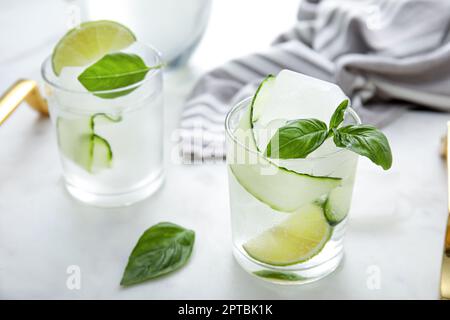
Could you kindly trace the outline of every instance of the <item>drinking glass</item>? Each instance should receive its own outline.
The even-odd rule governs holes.
[[[77,76],[84,68],[65,67],[59,77],[54,74],[49,56],[42,65],[42,75],[45,81],[45,94],[48,101],[50,115],[55,129],[65,184],[70,194],[78,200],[95,206],[112,207],[132,204],[149,196],[161,186],[163,179],[163,118],[162,73],[160,69],[151,69],[142,81],[127,87],[108,91],[88,92],[77,80]],[[155,49],[140,43],[135,43],[128,50],[140,56],[148,66],[161,65],[159,53]]]
[[[83,21],[108,19],[119,22],[134,30],[138,39],[142,42],[152,44],[160,50],[166,63],[170,66],[181,66],[185,64],[200,41],[206,28],[209,18],[212,0],[96,0],[77,0],[81,10],[81,17]]]
[[[315,153],[303,159],[278,160],[267,157],[255,147],[254,138],[250,123],[250,109],[251,97],[235,105],[227,116],[225,122],[227,141],[227,163],[229,183],[233,254],[240,265],[248,272],[270,282],[286,284],[294,284],[311,282],[326,276],[337,268],[343,256],[343,241],[352,194],[358,155],[345,149],[336,148],[330,137]],[[349,107],[345,115],[344,124],[360,124],[360,120],[354,110]]]

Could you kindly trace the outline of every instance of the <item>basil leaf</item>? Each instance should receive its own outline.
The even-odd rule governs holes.
[[[279,128],[268,144],[265,153],[268,157],[283,159],[304,158],[313,151],[317,149],[326,139],[328,133],[326,124],[320,120],[314,119],[302,119],[298,120],[290,121],[284,126]]]
[[[194,231],[186,229],[173,223],[163,222],[153,226],[144,232],[132,252],[122,278],[121,283],[122,286],[127,286],[135,284],[167,274],[183,267],[189,259],[192,252],[195,239],[195,235]]]
[[[152,69],[160,68],[161,66],[148,67],[142,59],[137,55],[118,52],[106,55],[81,73],[78,77],[79,82],[90,92],[105,91],[128,87],[143,80],[148,72]],[[108,99],[123,96],[135,90],[137,88],[133,88],[127,90],[103,94],[95,94],[100,97]]]
[[[334,134],[334,141],[336,146],[348,149],[363,156],[368,157],[371,161],[380,166],[385,170],[389,169],[392,165],[392,153],[386,136],[379,130],[375,127],[368,125],[350,125],[333,130]]]
[[[331,135],[333,131],[331,130],[337,128],[344,120],[344,115],[349,103],[350,102],[346,99],[347,100],[342,101],[337,108],[333,114],[329,124],[329,135]]]

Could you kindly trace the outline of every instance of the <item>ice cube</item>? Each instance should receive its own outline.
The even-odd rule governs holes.
[[[68,90],[74,91],[87,92],[87,91],[83,86],[78,80],[78,76],[87,68],[85,67],[66,67],[62,69],[62,70],[59,77],[59,82],[60,86]]]
[[[282,70],[277,76],[271,97],[264,107],[259,121],[261,126],[265,126],[274,119],[284,119],[293,120],[298,119],[313,118],[321,120],[328,124],[332,115],[337,107],[343,100],[348,99],[341,89],[333,83],[310,77],[303,74],[287,70]]]

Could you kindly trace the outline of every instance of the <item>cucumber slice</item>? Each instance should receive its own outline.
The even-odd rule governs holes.
[[[285,272],[266,270],[261,270],[253,272],[253,274],[259,277],[269,279],[271,280],[284,281],[290,282],[303,281],[307,279],[303,277],[296,274],[292,272]]]
[[[260,84],[257,89],[251,103],[251,118],[253,123],[257,121],[261,115],[262,111],[262,107],[266,105],[268,100],[270,99],[270,93],[275,82],[275,76],[269,74]],[[261,89],[264,87],[264,90]]]
[[[98,113],[96,114],[95,114],[91,117],[93,122],[94,129],[95,131],[95,125],[101,123],[121,122],[122,118],[120,115],[112,115],[104,113]]]
[[[325,215],[330,225],[334,226],[338,224],[345,219],[349,211],[351,202],[353,187],[353,183],[348,183],[331,191],[324,205]]]
[[[97,172],[102,169],[111,167],[113,158],[113,154],[110,144],[103,138],[95,133],[95,123],[102,122],[112,123],[120,121],[121,117],[115,117],[102,113],[90,116],[80,117],[75,119],[59,117],[57,120],[57,130],[58,142],[60,149],[64,155],[82,168],[91,173]]]
[[[306,204],[314,201],[322,196],[328,195],[331,190],[337,187],[341,184],[341,178],[321,177],[317,177],[299,173],[278,167],[260,155],[257,151],[251,128],[250,117],[250,107],[241,118],[238,129],[234,132],[238,143],[231,143],[232,147],[229,151],[229,159],[231,171],[241,185],[252,195],[275,210],[286,212],[292,212]]]
[[[92,138],[92,145],[91,143],[92,153],[90,171],[95,172],[104,168],[109,168],[112,164],[113,154],[110,145],[107,140],[93,133]]]
[[[91,146],[92,142],[91,131],[92,131],[90,119],[85,117],[81,118],[73,119],[59,117],[56,122],[58,142],[59,147],[62,153],[68,158],[72,160],[81,167],[86,169],[90,168],[91,160]]]
[[[243,246],[244,250],[254,259],[267,264],[278,266],[282,266],[291,265],[303,262],[310,259],[321,251],[331,236],[332,229],[325,218],[323,210],[320,206],[310,204],[305,206],[295,213],[289,216],[286,220],[245,243]]]

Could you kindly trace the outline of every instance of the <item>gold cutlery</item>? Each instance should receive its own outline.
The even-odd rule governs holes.
[[[446,234],[445,232],[444,251],[442,264],[441,275],[440,293],[442,299],[450,299],[450,215],[447,222]],[[447,157],[448,186],[448,199],[449,203],[448,204],[449,208],[448,212],[450,212],[450,157]],[[446,140],[447,146],[446,150],[449,150],[450,134],[450,121],[447,125],[448,127],[447,138]]]
[[[32,108],[36,110],[43,115],[48,116],[48,106],[46,100],[42,96],[39,90],[38,86],[36,82],[32,80],[22,79],[13,84],[0,99],[0,125],[10,116],[23,101],[26,101]]]

